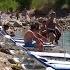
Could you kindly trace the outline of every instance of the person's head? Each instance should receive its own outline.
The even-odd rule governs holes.
[[[4,24],[3,27],[4,30],[8,30],[9,29],[9,25],[8,24]]]
[[[43,22],[43,18],[41,16],[39,19],[38,17],[38,20],[41,24]]]
[[[53,19],[55,18],[56,14],[54,11],[52,11],[49,13],[49,17]]]
[[[39,23],[38,22],[33,22],[33,24],[32,22],[30,26],[31,30],[39,30]]]

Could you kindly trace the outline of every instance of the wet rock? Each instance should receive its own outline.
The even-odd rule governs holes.
[[[12,64],[17,64],[12,60],[14,59],[8,59],[8,61]]]
[[[8,49],[5,49],[1,48],[0,51],[7,54],[11,54],[10,53]]]

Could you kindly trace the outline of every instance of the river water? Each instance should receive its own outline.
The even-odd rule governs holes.
[[[70,31],[64,31],[61,36],[61,37],[59,41],[59,45],[63,48],[68,52],[70,53]]]
[[[59,42],[58,46],[59,45],[62,49],[63,48],[68,52],[70,53],[70,31],[64,31],[61,36]],[[24,38],[24,35],[25,33],[28,29],[28,27],[25,27],[21,28],[17,28],[16,35],[15,37],[18,38]]]

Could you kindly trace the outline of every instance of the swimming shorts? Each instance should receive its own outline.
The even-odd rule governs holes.
[[[35,48],[36,47],[36,43],[28,42],[26,42],[25,45],[25,47],[31,47]]]

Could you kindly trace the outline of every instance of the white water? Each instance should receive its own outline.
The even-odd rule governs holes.
[[[70,31],[64,31],[62,34],[62,35],[59,41],[59,45],[63,48],[68,52],[70,53]]]

